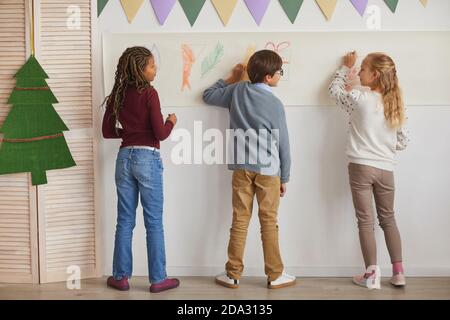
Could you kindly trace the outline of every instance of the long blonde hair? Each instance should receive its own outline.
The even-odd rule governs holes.
[[[383,53],[375,52],[376,53],[371,53],[366,57],[367,64],[372,71],[376,72],[378,76],[373,85],[381,92],[384,105],[384,112],[385,118],[390,128],[397,129],[403,125],[405,121],[405,115],[404,104],[401,90],[399,86],[399,82],[397,77],[397,73],[395,64],[391,57]]]

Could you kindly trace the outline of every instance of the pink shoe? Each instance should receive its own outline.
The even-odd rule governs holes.
[[[150,287],[150,292],[154,293],[158,293],[164,291],[175,288],[179,286],[180,282],[178,279],[175,278],[171,279],[167,278],[161,282],[156,284],[152,284]]]
[[[404,287],[406,284],[406,282],[404,274],[400,273],[397,274],[391,277],[390,282],[393,286],[398,287]]]
[[[121,291],[125,291],[129,290],[129,286],[128,279],[129,278],[125,277],[120,280],[113,279],[115,278],[111,276],[107,278],[107,286],[110,287],[114,288]]]

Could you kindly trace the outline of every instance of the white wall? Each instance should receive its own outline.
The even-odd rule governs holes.
[[[279,216],[281,250],[287,270],[299,276],[347,276],[361,270],[363,265],[349,188],[344,154],[347,125],[345,115],[336,107],[286,107],[290,133],[293,164],[286,198],[282,199]],[[409,109],[412,144],[404,153],[399,154],[396,175],[397,194],[396,199],[397,218],[403,241],[405,266],[409,275],[450,275],[450,196],[450,142],[450,106],[416,106]],[[162,155],[165,161],[165,218],[166,249],[169,275],[211,275],[223,270],[231,218],[231,173],[222,165],[173,165],[170,161],[170,152],[175,143],[168,141],[162,143]],[[305,1],[295,24],[290,23],[276,0],[270,4],[261,26],[257,27],[243,1],[239,1],[227,27],[223,26],[211,3],[207,1],[195,25],[191,28],[179,4],[175,5],[164,26],[159,26],[149,1],[145,2],[132,24],[128,23],[118,0],[109,2],[98,21],[98,33],[105,32],[175,32],[214,31],[310,31],[367,30],[365,20],[360,17],[349,1],[339,0],[333,19],[328,23],[313,0]],[[425,10],[418,1],[400,1],[395,16],[391,13],[382,0],[372,0],[368,3],[381,7],[382,30],[450,30],[450,0],[431,0]],[[99,149],[101,168],[101,208],[104,273],[111,274],[116,212],[116,201],[114,179],[114,162],[120,141],[100,140]],[[187,128],[193,135],[194,121],[202,121],[204,130],[211,128],[225,129],[229,125],[227,112],[213,107],[181,108],[165,107],[164,114],[175,112],[179,120],[177,128]],[[263,275],[263,262],[256,209],[247,238],[245,261],[245,275]],[[140,207],[134,237],[134,275],[147,275],[147,269],[144,226]],[[389,259],[381,230],[377,228],[379,260],[386,274],[390,268]],[[100,52],[94,61],[101,65]],[[97,101],[105,96],[100,91]],[[170,75],[158,74],[170,80]]]

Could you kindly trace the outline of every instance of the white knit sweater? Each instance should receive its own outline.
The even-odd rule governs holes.
[[[349,162],[371,166],[384,170],[393,171],[396,151],[405,149],[409,141],[405,127],[396,130],[390,129],[385,119],[383,103],[381,94],[366,87],[353,88],[350,92],[346,90],[347,78],[350,70],[347,66],[343,66],[337,70],[329,87],[329,92],[331,96],[341,108],[349,114],[349,134],[347,148],[347,154]]]

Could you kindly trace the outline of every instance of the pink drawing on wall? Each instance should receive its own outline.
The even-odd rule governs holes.
[[[273,42],[268,42],[265,47],[265,49],[271,50],[274,51],[281,56],[283,60],[283,64],[288,64],[289,62],[289,60],[285,57],[286,53],[286,48],[287,50],[290,46],[291,45],[289,41],[284,41],[277,44],[276,44]]]
[[[182,53],[183,65],[182,84],[181,91],[184,91],[185,87],[191,90],[190,80],[190,76],[193,64],[195,63],[195,57],[193,52],[189,45],[185,44],[181,45]]]

